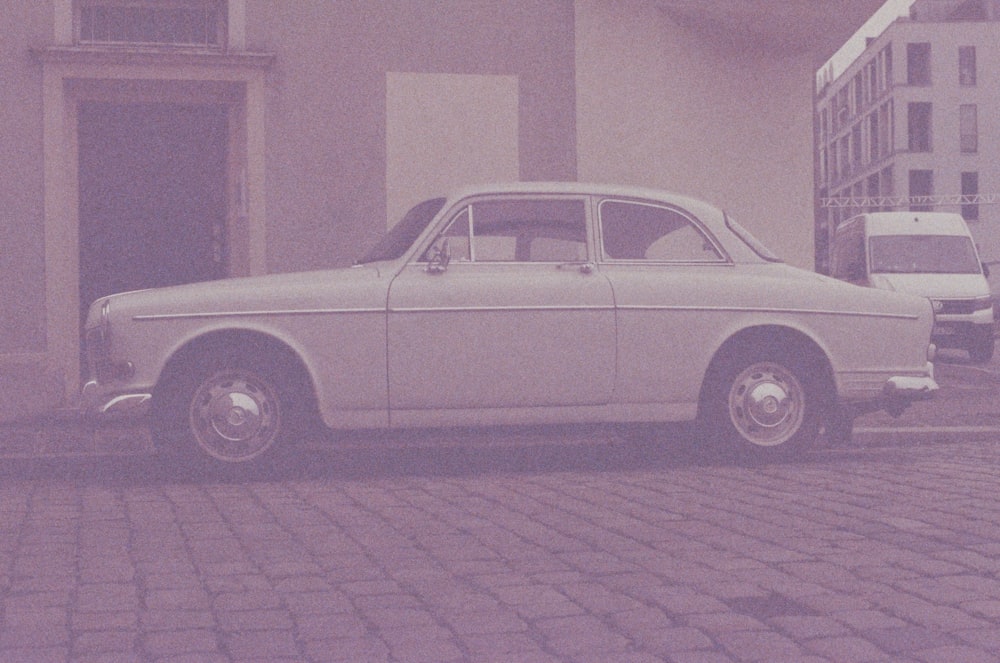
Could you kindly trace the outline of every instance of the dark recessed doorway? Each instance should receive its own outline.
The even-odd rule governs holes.
[[[216,279],[226,275],[226,159],[228,138],[227,109],[222,105],[190,105],[166,103],[121,104],[90,102],[80,104],[78,116],[79,190],[80,301],[84,311],[94,299],[114,292]]]

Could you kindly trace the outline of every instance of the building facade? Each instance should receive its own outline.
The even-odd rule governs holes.
[[[931,210],[960,212],[969,224],[985,262],[1000,262],[1000,103],[1000,3],[995,0],[915,0],[908,17],[897,19],[877,37],[869,39],[865,51],[838,76],[820,75],[816,99],[815,138],[816,264],[824,272],[829,260],[829,239],[839,222],[862,212],[890,210]]]
[[[295,0],[42,0],[12,3],[0,30],[0,110],[5,131],[0,141],[0,289],[0,422],[75,404],[81,380],[80,316],[94,298],[116,291],[227,277],[348,265],[414,203],[456,186],[498,180],[588,180],[654,186],[706,198],[726,208],[793,264],[812,267],[811,184],[811,74],[829,51],[818,52],[808,30],[795,42],[784,29],[766,32],[790,17],[777,15],[794,6],[796,25],[829,19],[811,0],[792,0],[765,17],[722,0],[530,0],[508,3],[479,0]],[[847,0],[857,20],[840,25],[840,35],[850,34],[879,0]]]

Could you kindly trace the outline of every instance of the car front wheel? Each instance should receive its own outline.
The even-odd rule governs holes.
[[[725,363],[710,393],[708,405],[703,413],[705,417],[705,427],[714,441],[737,450],[768,454],[787,450],[812,442],[818,436],[819,424],[818,390],[804,363],[783,358],[778,353],[762,352],[754,355],[730,360]]]
[[[193,450],[198,459],[211,465],[230,466],[260,462],[283,453],[293,423],[298,418],[293,414],[294,402],[280,367],[233,362],[216,361],[188,371],[174,379],[164,391],[160,406],[154,409],[154,435],[166,451],[183,453],[185,449]]]

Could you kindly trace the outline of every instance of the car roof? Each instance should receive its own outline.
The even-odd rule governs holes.
[[[649,199],[676,205],[690,209],[694,213],[705,212],[722,213],[719,208],[703,200],[655,188],[625,185],[560,181],[533,181],[529,182],[502,182],[467,186],[454,190],[448,198],[453,201],[470,196],[492,194],[558,194]]]

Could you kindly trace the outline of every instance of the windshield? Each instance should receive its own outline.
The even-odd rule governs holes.
[[[357,260],[355,264],[362,264],[386,260],[394,260],[400,258],[424,230],[446,202],[446,198],[434,198],[420,203],[412,208],[387,234],[384,238],[373,246],[364,256]]]
[[[772,252],[747,230],[739,224],[727,214],[725,214],[725,221],[727,226],[746,244],[760,257],[770,262],[783,262],[783,260]]]
[[[870,237],[871,273],[950,273],[973,274],[981,272],[981,267],[976,255],[973,243],[969,237],[957,235],[889,235]]]

